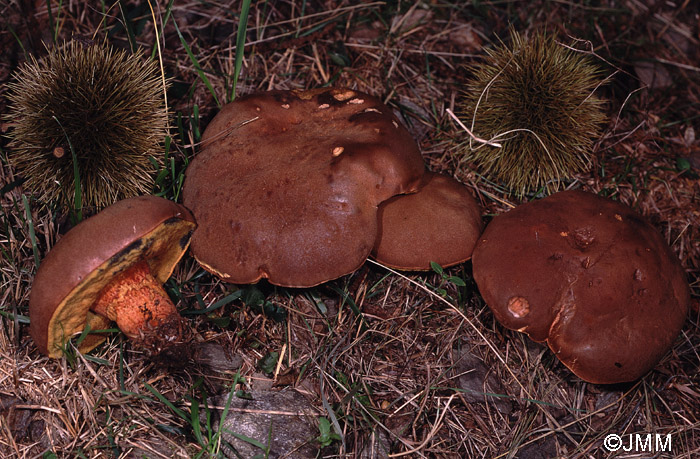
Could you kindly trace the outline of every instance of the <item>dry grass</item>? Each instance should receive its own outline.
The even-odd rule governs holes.
[[[370,263],[356,273],[314,289],[290,290],[261,285],[268,314],[261,314],[248,288],[240,298],[207,314],[187,314],[199,343],[216,343],[229,354],[241,357],[240,375],[199,361],[183,369],[156,366],[118,335],[90,355],[52,361],[39,356],[27,332],[27,300],[36,266],[34,246],[42,257],[65,228],[66,216],[50,205],[33,200],[8,165],[5,139],[0,142],[0,315],[0,456],[10,457],[156,457],[191,457],[216,450],[197,441],[193,426],[171,408],[188,411],[206,394],[226,393],[232,386],[252,390],[270,385],[270,376],[261,371],[257,362],[276,351],[281,363],[271,375],[279,385],[294,385],[311,396],[315,408],[339,423],[343,438],[322,451],[325,457],[358,457],[377,438],[388,439],[393,457],[648,457],[650,453],[609,453],[602,445],[607,434],[671,434],[672,452],[659,452],[655,457],[698,457],[700,453],[700,283],[700,145],[694,136],[700,125],[700,50],[695,2],[594,2],[480,2],[478,7],[449,1],[403,2],[296,1],[256,2],[250,12],[243,68],[236,94],[269,89],[312,88],[327,84],[344,85],[378,95],[397,110],[419,142],[430,169],[452,173],[473,189],[488,217],[518,203],[497,184],[487,181],[451,154],[450,141],[464,138],[444,111],[455,106],[465,76],[461,66],[483,55],[482,47],[506,35],[510,24],[523,33],[544,26],[583,40],[581,49],[592,50],[613,79],[601,95],[609,99],[609,123],[595,150],[592,172],[579,174],[570,185],[612,196],[635,207],[659,229],[681,260],[691,282],[694,303],[680,338],[656,369],[637,383],[610,387],[590,385],[573,376],[547,349],[499,326],[479,296],[467,264],[447,271],[466,280],[466,288],[447,283],[436,274],[402,276]],[[199,134],[231,91],[239,2],[223,0],[216,2],[175,1],[170,11],[166,2],[153,2],[165,71],[173,79],[169,99],[175,138],[172,151],[177,171],[192,157]],[[51,2],[51,15],[44,2],[16,2],[0,7],[8,25],[0,30],[0,115],[5,114],[4,84],[27,53],[45,54],[41,41],[51,42],[54,30],[59,37],[105,35],[117,46],[127,47],[130,29],[137,43],[149,52],[157,41],[148,2]],[[202,310],[236,290],[203,273],[190,258],[185,260],[167,287],[181,295],[183,311]],[[209,90],[182,43],[189,46],[213,91]],[[483,387],[465,385],[464,377],[472,373]],[[165,194],[176,197],[178,186],[167,183]],[[276,312],[286,315],[285,321],[272,320]],[[642,90],[640,77],[653,87]],[[173,19],[184,36],[179,39]]]

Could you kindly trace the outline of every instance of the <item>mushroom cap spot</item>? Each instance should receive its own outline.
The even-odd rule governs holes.
[[[346,101],[354,97],[358,94],[354,91],[349,89],[342,89],[340,88],[333,91],[332,96],[338,101]]]
[[[582,191],[565,191],[520,206],[495,218],[487,227],[473,254],[473,275],[483,297],[499,322],[509,329],[526,331],[533,340],[547,343],[561,361],[579,377],[592,383],[605,384],[632,381],[650,371],[669,349],[682,328],[689,306],[689,287],[680,262],[654,227],[625,205]],[[528,298],[530,313],[518,318],[508,310],[508,300],[515,296]]]
[[[207,127],[202,138],[203,147],[187,168],[182,201],[194,214],[199,225],[192,238],[192,251],[206,269],[230,283],[252,283],[266,277],[273,284],[291,287],[313,286],[352,272],[364,263],[372,248],[377,234],[377,205],[394,195],[416,191],[424,171],[422,156],[410,133],[398,124],[391,111],[377,98],[351,90],[326,88],[309,91],[274,91],[244,96],[223,107]],[[346,103],[351,99],[362,99],[364,104]],[[278,110],[279,104],[289,104],[289,110]],[[258,113],[253,110],[254,105],[262,108]]]
[[[480,207],[472,196],[467,187],[451,177],[444,175],[426,172],[418,192],[395,196],[379,205],[379,234],[371,255],[381,263],[393,268],[405,270],[429,270],[431,261],[445,267],[459,264],[471,258],[473,249],[483,229]]]
[[[177,263],[187,249],[191,235],[196,225],[190,212],[179,204],[154,196],[140,196],[119,201],[77,225],[61,238],[43,260],[34,279],[29,301],[30,333],[40,351],[51,357],[61,357],[64,343],[73,335],[82,331],[88,323],[91,330],[106,329],[110,323],[109,319],[90,312],[90,308],[100,292],[115,275],[143,258],[147,261],[155,278],[164,283],[169,278]],[[90,334],[80,343],[80,352],[87,352],[100,344],[107,336],[99,334]]]
[[[528,301],[524,298],[519,296],[509,298],[507,305],[508,310],[511,314],[517,318],[522,318],[529,314],[530,309]]]

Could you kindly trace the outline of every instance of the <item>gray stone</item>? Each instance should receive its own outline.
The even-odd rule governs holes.
[[[234,372],[240,368],[243,362],[242,356],[238,355],[230,356],[224,347],[217,343],[209,342],[196,345],[196,350],[194,354],[194,360],[201,365],[206,367],[211,370],[222,373],[229,372]]]
[[[272,459],[279,458],[315,458],[319,450],[318,435],[318,414],[303,395],[292,389],[279,391],[254,391],[250,393],[251,399],[232,397],[227,415],[222,424],[222,450],[228,458],[244,458],[267,457]],[[223,408],[227,404],[228,395],[213,397],[209,402],[215,406],[215,414],[212,420],[214,430],[218,431]],[[264,449],[246,439],[250,439],[264,446]]]
[[[366,438],[362,449],[359,456],[360,459],[388,459],[390,451],[390,440],[388,434],[383,430],[377,428]]]
[[[500,413],[507,416],[512,410],[512,403],[508,398],[501,396],[506,393],[504,387],[493,372],[488,369],[481,359],[470,353],[466,348],[455,352],[455,359],[454,370],[458,377],[458,387],[464,391],[463,396],[466,401],[474,403],[492,403]]]

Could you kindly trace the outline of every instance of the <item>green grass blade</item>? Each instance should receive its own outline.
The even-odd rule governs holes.
[[[30,320],[28,316],[14,313],[12,313],[2,310],[0,310],[0,316],[8,318],[10,320],[17,321],[17,323],[21,324],[26,325],[30,324]]]
[[[31,211],[28,200],[26,195],[22,195],[22,199],[25,211],[29,234],[30,240],[32,247],[36,267],[38,270],[40,263],[40,259],[39,250],[37,244],[36,236]]]
[[[25,49],[21,40],[17,34],[12,26],[8,24],[7,26],[8,30],[17,42],[21,49],[25,59],[26,60],[28,55],[26,49]]]
[[[132,22],[130,18],[126,14],[124,10],[121,1],[119,4],[119,9],[123,22],[124,28],[127,34],[128,40],[130,47],[131,52],[135,52],[137,48],[136,39],[133,29]]]
[[[72,223],[77,223],[83,220],[82,209],[82,189],[79,168],[76,154],[70,139],[65,130],[56,116],[52,117],[60,126],[68,143],[72,158],[73,165],[74,183],[75,190],[74,193],[74,212],[75,221]]]
[[[237,85],[240,72],[242,66],[247,28],[251,0],[244,0],[242,4],[237,33],[234,73],[233,78],[233,82],[229,92],[228,101],[233,101],[235,98],[235,92]]]
[[[102,366],[111,366],[111,362],[108,360],[96,357],[89,355],[85,355],[84,353],[83,357],[87,360]]]
[[[118,377],[120,390],[124,391],[126,390],[125,379],[125,370],[124,366],[125,362],[124,355],[124,341],[122,340],[120,344],[119,355],[119,360]]]
[[[149,383],[144,383],[144,386],[160,401],[164,404],[172,411],[178,416],[184,420],[189,423],[191,418],[182,410],[178,408],[171,402],[161,394],[153,387]]]
[[[229,394],[223,411],[220,418],[218,432],[222,432],[224,428],[224,422],[227,418],[230,407],[233,397],[235,393],[235,385],[232,385],[232,389]],[[237,380],[241,373],[237,373],[236,378]]]
[[[71,151],[73,165],[74,183],[74,208],[76,223],[80,222],[83,218],[82,209],[82,189],[80,175],[77,158],[76,154],[71,144],[69,143]]]
[[[190,423],[193,429],[194,434],[196,439],[200,446],[205,447],[207,443],[204,438],[201,431],[201,427],[199,419],[199,403],[195,398],[190,398],[191,405],[190,410]]]
[[[161,30],[164,30],[171,16],[174,0],[169,0],[165,10],[165,14],[162,23]],[[159,54],[159,43],[153,46],[151,53],[151,59],[155,59],[157,54]],[[158,43],[162,38],[162,32],[158,34]],[[152,11],[152,6],[149,0],[149,5]],[[155,17],[154,19],[154,28],[155,26]]]
[[[54,21],[54,19],[51,7],[51,0],[46,0],[48,17],[49,17],[49,28],[52,32],[52,38],[55,45],[58,41],[58,36],[60,25],[60,14],[62,6],[62,0],[59,0],[58,5],[58,12],[56,17]]]
[[[200,121],[199,113],[199,109],[198,104],[194,104],[193,109],[190,125],[194,136],[195,142],[199,142],[201,138],[201,132],[199,126],[199,119]]]
[[[268,451],[268,447],[259,441],[255,439],[242,434],[237,433],[232,431],[228,429],[224,429],[226,432],[240,440],[250,444],[266,452]]]
[[[173,18],[173,22],[177,34],[186,52],[192,63],[197,71],[199,77],[208,89],[212,95],[215,101],[218,108],[220,108],[221,104],[211,84],[200,65],[197,59],[194,55],[189,46],[185,40],[176,22]]]
[[[207,314],[216,310],[238,299],[242,296],[243,290],[241,289],[232,293],[217,301],[210,306],[204,309],[199,310],[195,309],[186,310],[182,312],[182,315],[196,315]]]

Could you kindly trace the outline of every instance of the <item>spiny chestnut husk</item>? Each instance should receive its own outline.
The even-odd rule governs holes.
[[[520,196],[541,188],[556,190],[561,182],[576,173],[590,168],[591,150],[606,117],[603,111],[603,101],[594,95],[594,91],[601,83],[600,71],[587,54],[577,52],[558,43],[555,37],[544,32],[537,32],[528,41],[512,29],[510,46],[503,44],[487,51],[488,55],[483,61],[470,67],[471,75],[458,108],[459,116],[477,137],[500,144],[501,148],[469,140],[456,148],[489,179],[502,183],[513,193]]]
[[[40,62],[32,57],[16,71],[8,92],[10,107],[7,119],[13,128],[9,131],[10,161],[26,180],[25,185],[45,201],[58,200],[71,208],[74,204],[75,189],[73,152],[76,156],[83,204],[87,207],[103,208],[119,199],[152,192],[155,171],[160,161],[159,151],[167,133],[167,116],[163,84],[156,61],[145,60],[141,53],[129,53],[104,44],[88,44],[72,41],[62,46],[55,46]]]

